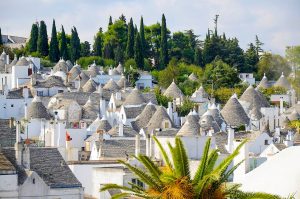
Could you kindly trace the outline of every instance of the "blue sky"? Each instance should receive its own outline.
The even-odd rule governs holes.
[[[285,47],[289,45],[300,45],[300,0],[189,0],[82,0],[3,0],[1,4],[0,21],[0,26],[2,29],[2,34],[9,34],[29,37],[32,22],[39,20],[45,20],[48,26],[48,34],[50,35],[52,21],[53,17],[56,21],[57,26],[63,24],[68,34],[73,24],[77,29],[80,37],[82,41],[86,40],[92,42],[94,35],[101,26],[106,31],[108,20],[110,15],[115,19],[123,13],[128,19],[132,17],[135,23],[139,24],[140,15],[143,15],[145,24],[151,24],[161,20],[161,14],[165,13],[168,27],[172,32],[193,29],[203,40],[208,28],[214,28],[213,19],[216,13],[220,15],[218,26],[219,32],[225,32],[228,37],[238,37],[241,47],[245,49],[250,42],[254,42],[256,33],[264,44],[264,50],[284,55]]]

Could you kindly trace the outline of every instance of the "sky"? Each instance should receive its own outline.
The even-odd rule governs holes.
[[[60,31],[60,25],[64,25],[66,32],[70,33],[72,26],[76,27],[80,37],[81,41],[86,41],[93,42],[93,38],[100,26],[106,31],[109,16],[113,16],[113,20],[118,18],[123,13],[126,17],[128,22],[131,16],[139,28],[140,17],[143,16],[145,25],[149,25],[161,21],[161,16],[164,12],[167,22],[167,27],[173,32],[193,29],[196,34],[200,35],[200,39],[204,39],[207,30],[214,28],[214,24],[213,20],[216,14],[219,14],[218,27],[218,32],[221,33],[225,32],[227,37],[237,37],[242,48],[246,49],[249,43],[255,41],[255,34],[264,43],[263,50],[278,54],[284,55],[286,46],[296,45],[300,45],[300,0],[182,0],[74,0],[1,0],[1,5],[0,20],[0,26],[2,30],[2,34],[7,34],[19,36],[29,37],[32,23],[42,20],[46,21],[49,37],[51,32],[52,20],[55,19],[58,31]]]

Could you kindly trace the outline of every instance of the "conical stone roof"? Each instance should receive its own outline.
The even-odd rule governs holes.
[[[177,136],[196,136],[200,134],[200,130],[199,117],[198,115],[188,115],[186,121],[180,129],[177,134]]]
[[[120,90],[120,88],[117,84],[113,79],[110,79],[105,85],[103,88],[103,89],[111,91],[116,91]]]
[[[174,125],[172,121],[166,111],[164,107],[162,106],[158,106],[155,112],[151,118],[147,125],[147,129],[150,131],[154,130],[158,128],[164,128],[163,123],[163,121],[169,121],[171,125],[168,127],[170,128],[174,127]]]
[[[83,119],[94,120],[97,118],[99,111],[99,106],[91,100],[91,97],[89,97],[89,98],[85,104],[82,108],[82,117]]]
[[[294,111],[288,116],[288,118],[290,121],[299,120],[300,119],[300,115],[296,110],[292,110]]]
[[[242,125],[248,125],[249,123],[249,119],[241,104],[239,102],[235,95],[228,100],[224,107],[221,111],[221,114],[227,124],[231,126],[238,127]]]
[[[243,105],[245,109],[249,111],[253,109],[254,107],[259,110],[263,107],[269,107],[270,105],[267,99],[258,91],[254,89],[252,85],[250,85],[245,91],[242,95],[239,100],[242,105]]]
[[[129,83],[124,75],[122,75],[120,79],[117,83],[117,84],[120,88],[124,88],[124,86],[129,87],[130,85],[130,83]]]
[[[80,68],[81,67],[77,64],[73,66],[69,72],[69,81],[71,81],[75,79],[81,72]]]
[[[97,128],[97,132],[99,130],[105,131],[103,132],[108,132],[112,127],[111,126],[107,120],[106,118],[102,118],[99,122],[99,124]]]
[[[118,74],[122,74],[124,72],[124,68],[120,62],[119,61],[118,67],[117,65],[116,70],[120,73]]]
[[[212,127],[215,133],[217,132],[221,132],[220,127],[218,124],[214,119],[212,115],[208,112],[202,116],[199,123],[202,130],[209,131]]]
[[[83,93],[84,92],[88,92],[91,93],[97,90],[97,85],[93,79],[89,79],[82,88]]]
[[[30,118],[37,119],[50,119],[50,116],[46,108],[43,104],[40,98],[41,97],[36,96],[35,97],[32,101],[32,102],[29,106],[27,112],[27,118],[30,119]]]
[[[88,71],[90,76],[95,77],[99,74],[99,69],[96,65],[94,61],[94,63],[88,67]]]
[[[156,111],[156,109],[155,105],[150,102],[145,106],[145,107],[141,113],[141,114],[137,116],[136,120],[130,123],[135,131],[139,132],[141,128],[146,127],[146,126],[149,122],[153,115]]]
[[[140,105],[145,103],[146,101],[142,95],[138,90],[138,88],[137,90],[136,88],[132,90],[130,94],[126,97],[125,102],[122,104],[127,105]]]
[[[18,62],[17,60],[16,66],[28,66],[30,64],[23,55],[19,60]]]
[[[274,85],[275,86],[284,88],[288,90],[292,89],[291,88],[291,85],[287,79],[284,75],[283,72],[281,76]]]
[[[69,67],[67,63],[66,64],[65,60],[61,59],[62,60],[59,60],[57,64],[54,66],[53,71],[54,73],[58,71],[62,71],[66,73],[68,72],[68,67]]]
[[[198,80],[197,76],[193,73],[191,73],[188,78],[189,80],[193,81],[197,81]]]
[[[89,79],[89,78],[82,70],[80,74],[81,75],[78,75],[75,79],[76,81],[80,81],[80,84],[81,88],[86,84]]]
[[[183,98],[184,96],[184,95],[180,89],[178,87],[174,81],[173,81],[167,89],[165,90],[164,95],[165,96],[170,97],[174,99],[179,98]]]
[[[258,85],[257,88],[261,88],[266,89],[270,87],[270,85],[268,79],[264,73],[264,75],[262,79]]]

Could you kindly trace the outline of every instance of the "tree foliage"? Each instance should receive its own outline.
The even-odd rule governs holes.
[[[37,50],[37,45],[39,32],[38,25],[39,24],[35,23],[33,24],[32,25],[31,31],[30,35],[30,38],[28,44],[28,49],[30,53],[32,52],[36,52]]]
[[[76,60],[80,58],[80,50],[81,46],[80,45],[80,41],[77,31],[76,27],[73,27],[71,31],[70,49],[71,51],[71,57],[70,57],[72,62],[74,63]]]
[[[64,60],[68,60],[69,58],[69,54],[67,44],[67,39],[64,28],[62,25],[62,30],[60,40],[60,56],[63,57]]]
[[[132,18],[131,18],[129,23],[128,26],[127,42],[126,49],[126,58],[129,59],[134,57],[134,39],[135,41],[134,32],[134,27]]]
[[[57,37],[57,33],[56,29],[55,20],[53,20],[52,29],[51,39],[50,43],[49,52],[49,57],[50,61],[55,62],[57,62],[58,61],[60,56],[59,49],[59,45]]]
[[[39,53],[43,56],[48,56],[49,51],[48,40],[47,29],[46,25],[44,21],[41,21],[40,23],[38,39],[37,45],[37,49]]]
[[[93,50],[93,54],[96,56],[102,56],[102,52],[104,39],[103,36],[104,38],[103,32],[101,27],[98,32],[95,36],[94,39]]]
[[[219,59],[215,59],[212,63],[206,65],[204,73],[203,82],[210,84],[213,84],[214,89],[218,88],[223,87],[233,88],[236,84],[240,82],[240,80],[238,76],[238,73],[236,69],[223,62],[223,61]]]
[[[140,198],[183,199],[181,198],[192,199],[196,198],[201,199],[223,199],[227,198],[252,199],[262,199],[266,198],[279,199],[279,196],[263,193],[251,193],[243,192],[238,189],[240,186],[235,184],[231,185],[227,183],[228,179],[235,170],[240,164],[238,164],[231,169],[228,169],[232,163],[234,158],[238,155],[241,148],[245,143],[245,141],[240,144],[234,151],[234,152],[222,160],[221,162],[217,163],[219,156],[217,149],[210,150],[211,138],[208,138],[203,150],[202,158],[197,168],[194,176],[192,178],[189,166],[189,161],[187,153],[183,143],[179,137],[175,137],[175,145],[167,144],[170,155],[168,155],[167,151],[158,140],[155,136],[153,138],[160,151],[161,156],[164,162],[163,166],[159,166],[147,156],[140,154],[135,158],[144,168],[133,166],[127,162],[120,160],[119,162],[129,169],[133,173],[137,176],[139,180],[146,184],[146,188],[133,184],[131,188],[114,184],[107,184],[100,190],[103,191],[114,189],[120,189],[124,191],[120,194],[113,195],[113,198],[121,198],[134,196]]]
[[[166,19],[164,13],[162,16],[161,37],[161,42],[160,59],[160,68],[162,68],[162,69],[166,67],[168,63],[168,47],[167,34]]]
[[[262,78],[264,74],[265,73],[267,77],[271,80],[276,80],[281,76],[282,72],[283,72],[285,76],[288,76],[290,74],[291,70],[291,68],[289,64],[286,59],[279,55],[268,53],[264,53],[261,57],[258,63],[258,78]]]

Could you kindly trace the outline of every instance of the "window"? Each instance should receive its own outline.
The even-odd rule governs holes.
[[[62,90],[58,90],[58,93],[63,93],[65,91]]]
[[[28,76],[32,75],[32,69],[30,68],[28,68]]]
[[[11,107],[14,107],[13,103],[12,105],[11,103]]]
[[[133,178],[132,181],[132,183],[140,187],[144,187],[144,183],[142,182],[138,179]]]
[[[268,142],[268,140],[265,140],[264,143],[265,145],[269,145]]]
[[[43,91],[37,91],[37,96],[43,96]]]
[[[249,78],[249,74],[246,74],[246,78]]]
[[[35,184],[35,178],[33,178],[32,181],[33,184]]]
[[[170,126],[168,121],[165,121],[165,126],[164,124],[165,128],[169,128],[169,126]]]

